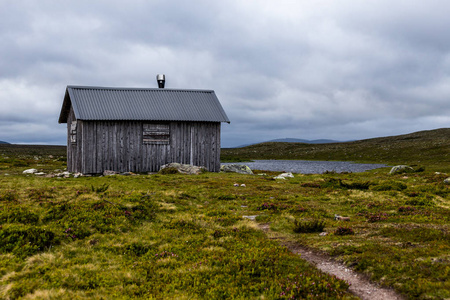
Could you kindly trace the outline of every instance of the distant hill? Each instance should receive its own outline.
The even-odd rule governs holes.
[[[429,165],[448,165],[450,162],[450,128],[442,128],[433,130],[423,131],[402,135],[369,139],[347,142],[319,144],[294,143],[278,142],[269,142],[252,145],[241,148],[236,148],[222,149],[221,154],[221,159],[231,161],[234,159],[246,160],[250,159],[287,159],[310,160],[329,160],[342,161],[371,162],[391,164],[414,164],[419,165],[425,163]]]
[[[263,142],[261,143],[276,142],[295,143],[315,144],[335,143],[340,143],[340,141],[325,139],[308,140],[304,139],[290,138],[283,138],[279,139],[275,139]],[[248,146],[258,144],[256,143],[252,144],[248,144],[242,145],[235,147],[238,148],[246,147]]]
[[[316,144],[335,143],[339,143],[340,141],[325,139],[307,140],[303,139],[289,138],[285,138],[281,139],[276,139],[268,141],[266,142],[282,142],[297,143]]]
[[[0,141],[0,144],[11,144],[9,143],[4,141]]]

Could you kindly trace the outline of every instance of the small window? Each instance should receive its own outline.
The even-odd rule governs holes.
[[[76,143],[77,141],[77,121],[72,121],[70,129],[70,139],[72,143]]]
[[[169,124],[143,124],[143,143],[146,144],[169,144],[170,138],[170,128]]]

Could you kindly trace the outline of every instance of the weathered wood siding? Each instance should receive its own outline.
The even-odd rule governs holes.
[[[217,173],[220,169],[220,122],[153,122],[157,124],[164,123],[170,125],[170,142],[166,144],[151,144],[144,143],[143,134],[143,123],[147,124],[152,122],[130,121],[77,121],[77,143],[72,143],[70,139],[70,125],[74,117],[72,111],[68,119],[68,171],[73,172],[80,172],[86,174],[101,173],[105,170],[112,170],[120,172],[157,172],[162,165],[173,162],[203,166],[210,171]]]

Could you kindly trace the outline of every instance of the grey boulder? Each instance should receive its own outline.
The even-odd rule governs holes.
[[[409,173],[414,172],[414,169],[412,167],[405,165],[399,165],[392,167],[389,173],[390,175],[394,174]]]
[[[253,173],[251,169],[247,166],[246,165],[234,164],[228,164],[226,165],[222,165],[220,170],[223,172],[232,172],[242,174],[248,174],[253,175]]]
[[[168,168],[175,169],[180,173],[184,174],[193,175],[198,175],[206,171],[206,168],[201,166],[195,166],[187,164],[173,163],[168,163],[170,164],[163,165],[160,169],[160,171]]]

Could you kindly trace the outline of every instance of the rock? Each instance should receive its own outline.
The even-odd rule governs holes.
[[[251,169],[247,166],[246,165],[234,164],[228,164],[226,165],[222,165],[221,168],[221,172],[232,172],[242,174],[246,174],[253,175],[253,173]]]
[[[118,172],[110,170],[104,170],[103,175],[106,176],[110,176],[119,174]]]
[[[283,173],[277,176],[279,176],[287,178],[294,178],[294,175],[290,172],[286,172],[288,173]]]
[[[286,180],[286,177],[285,177],[278,175],[280,176],[273,177],[274,179],[279,180]]]
[[[34,175],[41,176],[47,174],[43,172],[37,172],[35,173],[34,174]]]
[[[206,171],[205,167],[189,165],[190,164],[170,163],[165,165],[163,165],[160,169],[160,173],[164,173],[163,169],[174,169],[178,171],[178,173],[192,175],[198,175]]]
[[[28,170],[24,170],[23,173],[24,174],[34,174],[38,172],[38,170],[36,169],[26,169]]]
[[[251,220],[256,220],[256,217],[259,215],[253,215],[245,216],[245,215],[241,217]]]
[[[327,232],[322,232],[318,235],[321,236],[326,236],[327,234]]]
[[[129,172],[122,172],[124,173],[120,173],[120,175],[126,176],[137,175],[135,173]]]
[[[83,174],[81,173],[75,173],[74,176],[74,178],[77,178],[83,176]]]
[[[446,178],[443,182],[446,184],[450,184],[450,177],[448,178]]]
[[[409,173],[414,172],[414,169],[412,167],[405,165],[398,165],[393,167],[392,167],[389,173],[389,174],[393,175],[391,174]]]

